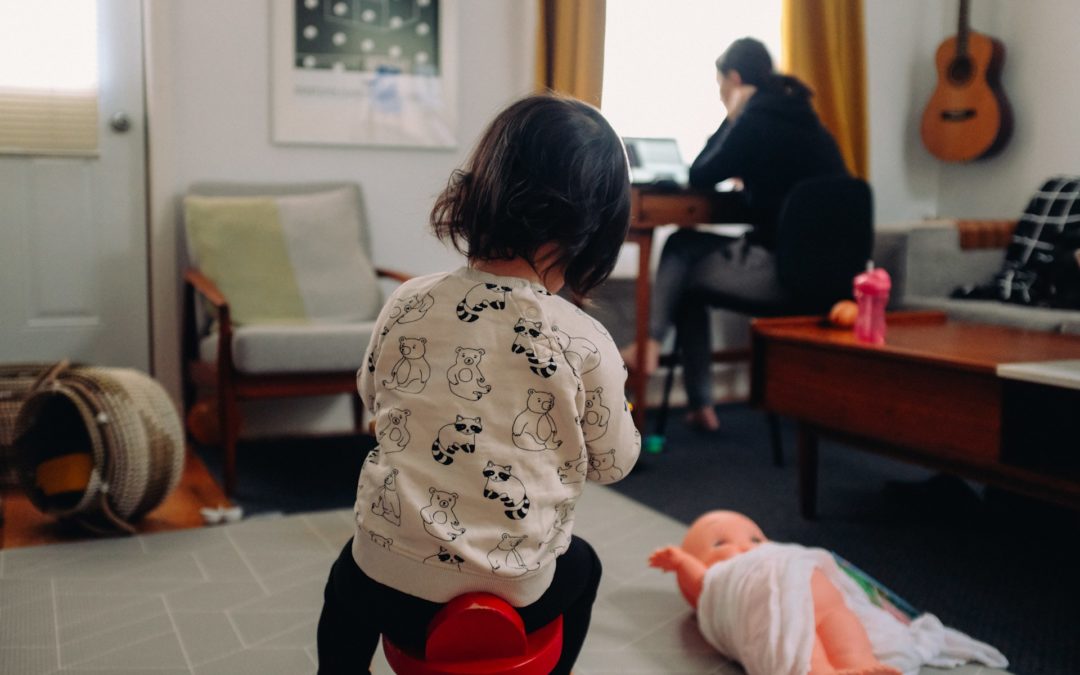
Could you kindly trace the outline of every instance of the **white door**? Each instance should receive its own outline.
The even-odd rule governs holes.
[[[65,358],[97,365],[132,367],[147,371],[150,365],[147,231],[145,197],[145,145],[141,0],[97,0],[98,83],[98,155],[82,157],[20,156],[0,154],[0,362],[47,361]],[[13,12],[0,21],[20,20],[19,7],[27,0],[0,0],[0,13]],[[18,30],[37,31],[48,40],[49,25],[24,25]]]

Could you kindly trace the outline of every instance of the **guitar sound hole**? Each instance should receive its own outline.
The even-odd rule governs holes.
[[[976,117],[976,110],[970,108],[968,109],[963,109],[943,110],[941,113],[941,120],[948,122],[960,122]]]
[[[971,60],[966,57],[953,59],[948,69],[948,78],[952,84],[962,84],[966,82],[971,78],[973,71],[973,66]]]

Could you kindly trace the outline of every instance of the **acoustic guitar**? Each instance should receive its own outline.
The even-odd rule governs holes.
[[[1000,40],[969,30],[969,0],[960,0],[957,34],[941,43],[937,50],[935,59],[939,81],[924,111],[921,127],[922,140],[932,155],[945,161],[964,162],[990,156],[1001,150],[1009,139],[1012,129],[1011,109],[1001,86],[1000,78],[1006,50]]]

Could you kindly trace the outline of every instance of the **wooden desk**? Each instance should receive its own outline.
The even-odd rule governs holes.
[[[817,316],[757,320],[752,323],[753,341],[752,401],[769,411],[797,420],[801,505],[804,517],[815,516],[818,440],[823,435],[891,457],[932,467],[1065,505],[1080,507],[1080,459],[1074,453],[1058,455],[1053,464],[1028,461],[1040,450],[1026,437],[1023,447],[1009,447],[1008,419],[1018,400],[1010,391],[1010,382],[997,374],[998,367],[1005,363],[1050,361],[1080,358],[1080,337],[952,321],[939,312],[890,313],[885,345],[870,345],[856,341],[851,330],[828,327]],[[1062,388],[1054,397],[1074,391]]]
[[[651,299],[651,272],[650,267],[654,230],[661,225],[673,225],[686,227],[726,221],[724,215],[742,211],[742,196],[736,192],[724,192],[685,190],[673,192],[669,190],[659,191],[643,187],[634,187],[632,191],[631,224],[626,240],[639,246],[637,277],[635,283],[635,340],[637,344],[637,363],[632,364],[628,382],[634,403],[633,414],[636,426],[644,433],[645,425],[647,377],[642,375],[645,364],[645,345],[649,337],[649,322]]]

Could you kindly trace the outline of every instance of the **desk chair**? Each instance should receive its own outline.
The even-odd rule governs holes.
[[[354,426],[361,433],[362,410],[355,379],[383,300],[379,276],[404,282],[406,275],[373,267],[359,186],[348,183],[294,184],[201,183],[192,186],[184,200],[185,229],[190,267],[184,274],[184,400],[188,430],[196,440],[223,447],[225,494],[233,496],[237,484],[236,449],[241,424],[238,403],[243,400],[348,394],[352,397]]]
[[[873,244],[873,209],[871,188],[865,181],[845,176],[830,176],[808,179],[795,185],[785,199],[778,218],[775,253],[778,277],[787,297],[771,303],[756,303],[730,294],[695,296],[689,299],[756,317],[817,314],[825,314],[837,300],[851,297],[853,278],[863,269],[870,258]],[[678,359],[681,342],[678,331],[657,422],[657,435],[664,438],[675,364]],[[768,415],[774,462],[779,467],[783,461],[778,419],[773,415]]]

